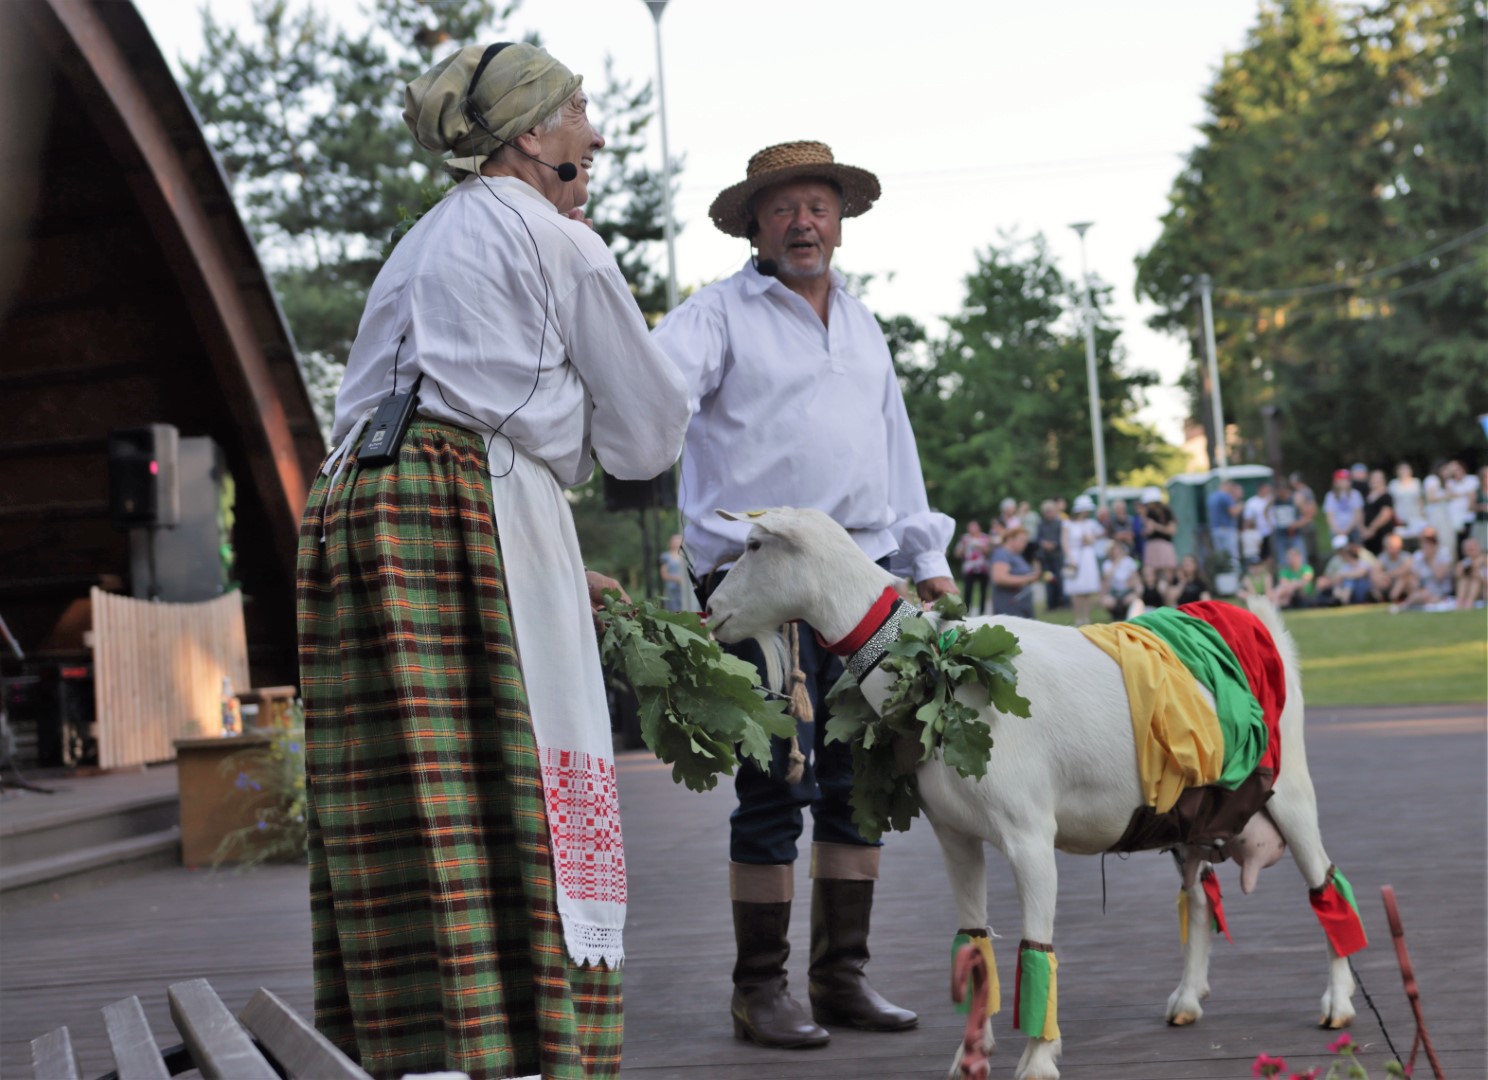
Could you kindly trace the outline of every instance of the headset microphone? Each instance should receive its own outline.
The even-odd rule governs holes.
[[[552,169],[556,173],[560,181],[566,183],[576,179],[578,172],[577,166],[571,162],[564,162],[558,165],[553,165],[538,158],[524,150],[515,143],[500,139],[492,133],[492,137],[536,163]],[[483,121],[481,126],[485,127]]]
[[[746,236],[750,243],[751,253],[750,258],[756,272],[764,276],[773,277],[778,277],[779,268],[776,261],[768,258],[760,258],[754,251],[755,244],[754,239],[758,232],[758,227],[754,221],[750,221],[746,230]]]

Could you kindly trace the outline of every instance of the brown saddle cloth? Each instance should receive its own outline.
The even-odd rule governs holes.
[[[1141,807],[1134,812],[1122,837],[1107,850],[1113,853],[1124,853],[1192,845],[1217,849],[1217,861],[1223,858],[1223,844],[1236,835],[1271,796],[1274,777],[1272,769],[1258,768],[1233,790],[1214,785],[1191,788],[1182,793],[1171,809],[1161,813],[1150,807]]]

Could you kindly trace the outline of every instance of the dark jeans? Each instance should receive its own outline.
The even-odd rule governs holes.
[[[804,827],[803,809],[810,807],[813,821],[812,839],[817,842],[873,846],[853,826],[850,799],[852,784],[851,748],[845,743],[823,744],[829,713],[823,701],[844,670],[842,660],[819,646],[810,627],[797,623],[801,667],[806,676],[806,687],[813,706],[814,722],[797,724],[797,742],[807,760],[800,783],[786,783],[790,740],[772,739],[772,765],[768,772],[741,760],[735,782],[738,805],[731,815],[730,860],[759,865],[792,864],[798,856],[797,844]],[[723,645],[726,651],[755,665],[764,679],[763,655],[757,643],[750,639],[735,645]],[[711,575],[699,584],[698,595],[704,605],[723,575]]]
[[[986,603],[989,584],[989,572],[963,572],[963,597],[970,613],[975,614],[981,610],[981,605]]]

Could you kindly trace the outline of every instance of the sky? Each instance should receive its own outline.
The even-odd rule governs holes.
[[[1150,369],[1162,378],[1139,417],[1179,443],[1188,402],[1176,383],[1187,362],[1187,343],[1145,327],[1154,309],[1134,296],[1135,259],[1156,240],[1170,187],[1204,117],[1202,95],[1226,53],[1239,50],[1258,12],[1258,0],[1067,0],[1045,4],[996,0],[669,0],[661,20],[668,133],[672,157],[685,160],[674,212],[681,228],[676,245],[678,283],[685,289],[732,274],[747,256],[746,242],[719,234],[706,215],[717,192],[744,178],[748,157],[764,146],[803,138],[827,142],[838,160],[871,170],[882,180],[883,196],[869,213],[846,223],[835,268],[875,276],[865,299],[880,315],[910,314],[938,333],[941,319],[958,311],[977,255],[1005,233],[1027,238],[1042,232],[1064,274],[1078,277],[1082,250],[1070,222],[1093,221],[1086,240],[1090,273],[1115,288],[1113,313],[1121,322],[1129,367]],[[643,80],[656,75],[655,24],[644,0],[523,0],[503,36],[538,30],[550,52],[595,85],[602,85],[606,54],[620,76]],[[200,55],[200,16],[193,0],[135,0],[168,60]],[[361,0],[317,0],[351,30],[367,17]],[[249,0],[204,0],[220,20],[247,20]],[[654,160],[661,160],[659,128],[654,139]]]

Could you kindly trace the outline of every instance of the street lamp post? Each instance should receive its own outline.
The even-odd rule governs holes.
[[[671,196],[671,160],[669,150],[662,52],[661,19],[668,0],[644,0],[654,19],[657,62],[658,109],[660,120],[663,163],[662,173],[664,200],[664,233],[667,249],[668,268],[667,281],[667,311],[674,309],[678,303],[674,229]]]
[[[1201,274],[1198,279],[1203,319],[1207,369],[1211,390],[1210,397],[1215,453],[1214,464],[1222,481],[1227,478],[1227,453],[1219,376],[1217,365],[1216,346],[1211,297],[1212,281],[1208,274]]]
[[[1086,255],[1085,234],[1093,223],[1081,222],[1069,225],[1080,237],[1083,286],[1082,303],[1085,335],[1090,418],[1097,478],[1099,504],[1103,509],[1107,504],[1107,481],[1097,371],[1093,304]]]

